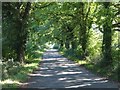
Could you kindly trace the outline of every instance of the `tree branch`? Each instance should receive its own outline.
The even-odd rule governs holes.
[[[31,3],[29,1],[26,6],[25,11],[24,11],[22,19],[24,20],[28,15],[31,7]]]
[[[113,29],[115,27],[120,27],[120,23],[117,23],[112,25]]]
[[[85,17],[85,22],[87,19],[91,8],[89,4],[89,7]]]
[[[120,33],[120,29],[114,29],[114,31],[119,31]]]
[[[39,6],[35,6],[35,8],[40,8],[41,9],[49,6],[53,4],[54,3],[50,3],[43,5]]]

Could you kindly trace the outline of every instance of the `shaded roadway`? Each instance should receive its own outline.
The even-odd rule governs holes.
[[[58,53],[58,51],[54,49],[49,49],[51,50],[47,50],[43,55],[43,58],[41,62],[40,63],[40,67],[33,73],[29,75],[29,80],[25,83],[27,88],[81,88],[79,87],[88,88],[116,88],[118,87],[117,84],[113,83],[114,82],[109,81],[105,78],[97,76],[92,73],[84,68],[74,63],[73,61],[69,60]]]

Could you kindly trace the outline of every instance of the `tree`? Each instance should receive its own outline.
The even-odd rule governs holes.
[[[11,51],[10,52],[10,54],[12,55],[8,56],[5,55],[10,55],[8,53],[8,51],[4,52],[6,53],[3,52],[4,54],[7,58],[13,58],[14,55],[14,59],[16,59],[18,61],[23,62],[24,60],[24,56],[25,46],[27,38],[27,23],[28,23],[27,21],[29,14],[31,3],[27,2],[28,3],[21,3],[17,2],[15,3],[9,2],[7,3],[3,3],[3,6],[1,7],[5,8],[3,10],[3,28],[4,26],[3,31],[4,31],[3,34],[3,44],[5,43],[4,41],[6,40],[9,42],[4,46],[8,46],[7,48],[9,49],[6,49]],[[5,48],[3,46],[3,51],[4,51]],[[10,31],[11,29],[11,33]]]
[[[20,12],[20,9],[19,12],[19,16],[17,22],[16,31],[18,29],[19,32],[16,39],[18,40],[17,45],[17,50],[16,48],[17,56],[17,60],[21,62],[22,64],[24,62],[25,58],[24,59],[25,53],[25,46],[28,34],[28,32],[26,28],[28,18],[30,9],[31,7],[31,3],[29,2],[27,2],[24,7],[26,8],[24,10]]]

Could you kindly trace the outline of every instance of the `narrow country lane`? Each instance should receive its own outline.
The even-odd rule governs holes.
[[[117,88],[118,86],[112,82],[111,82],[104,78],[99,77],[93,74],[89,71],[84,68],[79,66],[73,62],[64,57],[59,54],[57,50],[53,49],[50,49],[45,52],[43,56],[43,60],[40,62],[40,66],[38,70],[37,70],[32,74],[29,75],[30,77],[28,81],[25,83],[27,84],[26,87],[29,88],[76,88],[80,87],[91,88]]]

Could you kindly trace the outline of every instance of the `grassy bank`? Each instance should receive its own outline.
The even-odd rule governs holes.
[[[60,55],[61,54],[71,60],[83,67],[84,67],[89,70],[95,74],[99,76],[102,76],[107,78],[111,80],[119,83],[120,81],[119,80],[118,73],[119,67],[117,70],[113,68],[115,66],[108,67],[104,67],[104,68],[99,66],[98,64],[93,64],[95,63],[90,62],[87,60],[81,60],[73,55],[74,54],[69,54],[65,52],[67,51],[60,51]]]
[[[42,56],[42,55],[44,51],[43,50],[41,51],[37,51],[33,54],[37,57],[32,57],[31,59],[27,60],[26,60],[24,64],[21,64],[17,62],[13,62],[10,64],[7,63],[9,62],[5,62],[3,65],[3,72],[2,83],[1,81],[2,85],[2,88],[18,88],[22,83],[23,82],[27,80],[28,78],[28,74],[32,73],[36,68],[37,70],[40,60],[41,62]],[[8,67],[9,67],[9,69],[5,69]],[[6,65],[4,68],[4,64]]]

